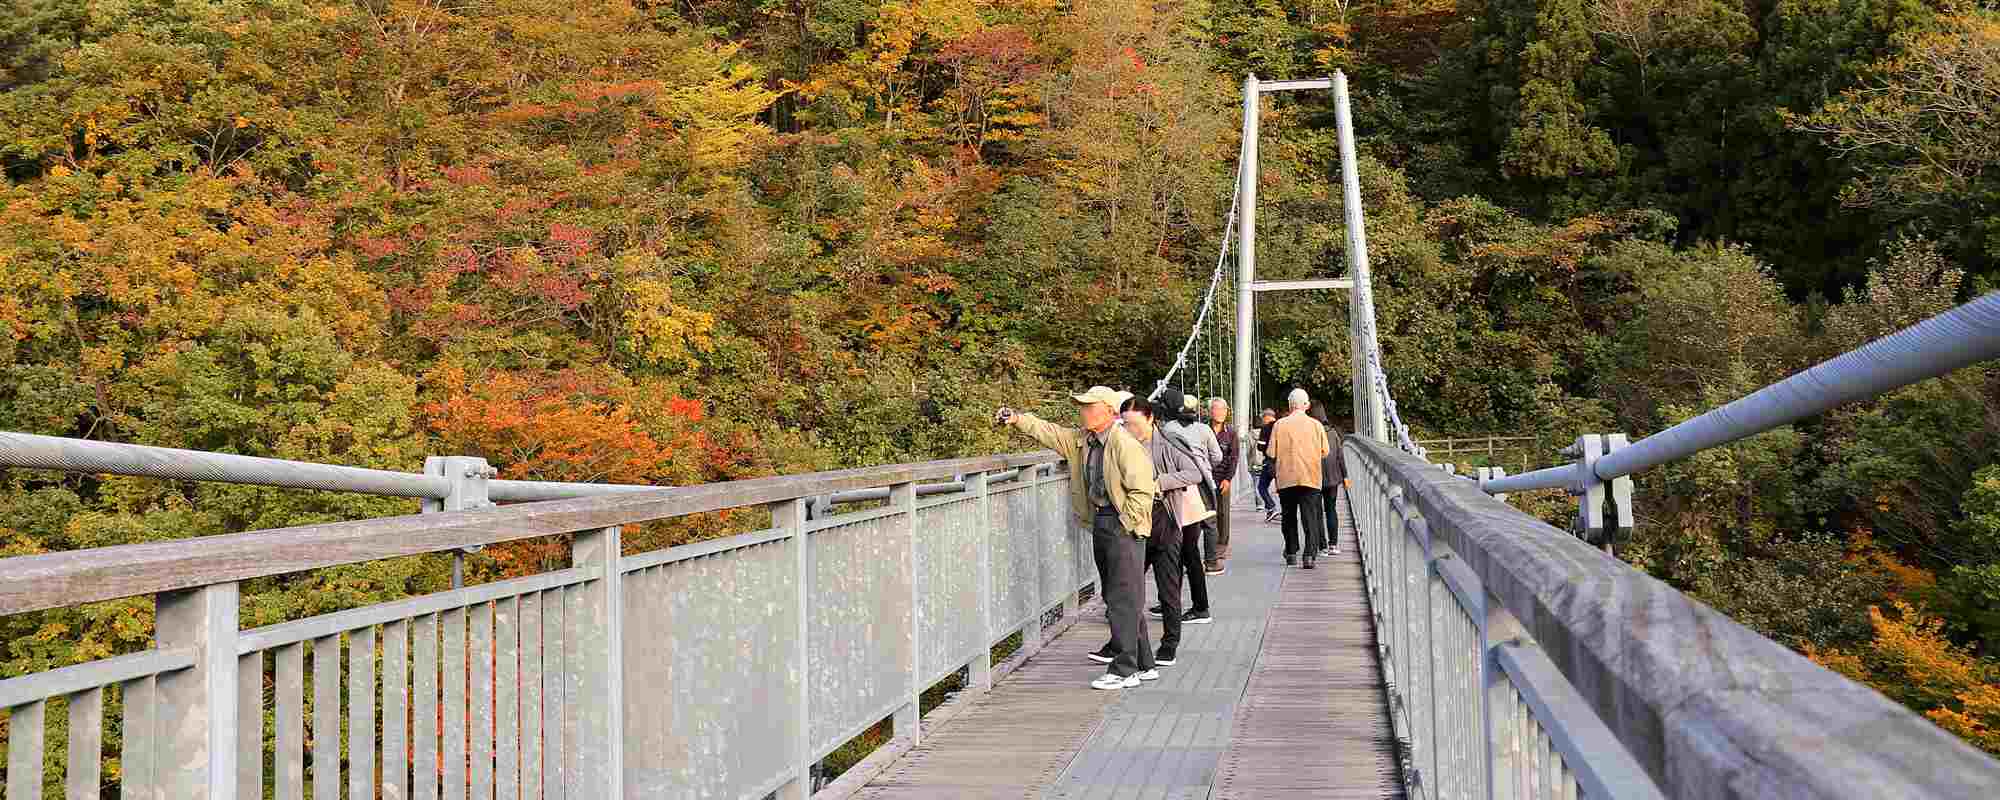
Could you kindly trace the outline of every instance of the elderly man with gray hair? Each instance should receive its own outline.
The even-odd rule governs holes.
[[[1331,450],[1325,428],[1306,412],[1312,403],[1304,389],[1294,388],[1288,397],[1289,413],[1273,426],[1267,453],[1275,461],[1276,481],[1283,510],[1282,527],[1285,544],[1284,558],[1288,566],[1295,563],[1295,557],[1301,555],[1298,527],[1303,513],[1307,536],[1302,555],[1304,569],[1313,569],[1316,555],[1323,549],[1326,540],[1325,519],[1321,501],[1322,462]]]
[[[1118,406],[1131,396],[1103,386],[1095,386],[1073,397],[1083,426],[1069,429],[1005,407],[998,410],[995,419],[1059,453],[1069,465],[1072,511],[1077,522],[1091,526],[1094,557],[1113,639],[1089,658],[1108,665],[1107,672],[1092,683],[1092,688],[1112,690],[1134,687],[1159,677],[1141,609],[1144,600],[1143,575],[1149,537],[1154,530],[1154,507],[1160,495],[1151,452],[1122,426],[1117,425]]]

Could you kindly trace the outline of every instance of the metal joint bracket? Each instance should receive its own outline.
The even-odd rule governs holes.
[[[430,456],[425,460],[425,474],[449,480],[450,490],[444,499],[423,499],[421,510],[424,514],[487,508],[495,505],[489,498],[489,481],[498,473],[484,458],[463,456]],[[453,555],[452,587],[457,588],[463,586],[463,563],[465,554],[483,550],[483,544],[456,549]]]
[[[1480,487],[1484,492],[1489,482],[1507,476],[1503,467],[1480,467],[1477,473],[1477,479]],[[1508,494],[1504,493],[1490,495],[1495,499],[1503,503],[1507,501]]]
[[[1607,483],[1596,476],[1595,465],[1600,459],[1627,446],[1626,434],[1587,434],[1579,438],[1574,446],[1563,450],[1564,454],[1577,458],[1575,477],[1569,493],[1580,498],[1576,529],[1585,540],[1608,550],[1613,543],[1629,537],[1633,525],[1632,504],[1632,482],[1630,476],[1621,476]],[[1606,503],[1611,503],[1611,519],[1607,526]]]

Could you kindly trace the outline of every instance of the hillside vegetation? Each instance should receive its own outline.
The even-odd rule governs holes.
[[[4,0],[0,55],[0,429],[406,470],[439,453],[486,456],[505,477],[680,484],[1019,448],[985,422],[1001,402],[1063,413],[1060,389],[1099,383],[1149,387],[1180,345],[1217,253],[1235,167],[1242,76],[1352,75],[1386,363],[1401,408],[1423,435],[1534,434],[1552,451],[1584,431],[1647,434],[1991,288],[2000,256],[2000,11],[1965,0],[1301,0],[1153,3],[1035,0]],[[2000,748],[2000,374],[1981,366],[1658,470],[1640,478],[1641,526],[1625,558],[1765,633],[1880,689],[1988,750]],[[0,557],[412,512],[415,503],[357,496],[16,471],[0,473]],[[1344,256],[1331,105],[1302,92],[1265,102],[1259,253],[1263,278],[1339,274]],[[1262,390],[1298,385],[1347,407],[1345,297],[1315,294],[1273,298],[1260,309]],[[147,647],[153,605],[143,598],[0,620],[0,677]],[[440,589],[449,560],[441,555],[267,579],[246,586],[246,626]],[[561,540],[496,546],[469,559],[472,581],[536,572],[567,558]],[[751,524],[725,514],[635,532],[628,548],[661,547]],[[1526,497],[1524,506],[1563,520],[1559,499]]]

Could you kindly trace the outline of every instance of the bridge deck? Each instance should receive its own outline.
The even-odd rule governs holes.
[[[1209,577],[1215,624],[1185,627],[1178,665],[1162,668],[1162,680],[1115,693],[1093,690],[1086,684],[1103,669],[1083,656],[1109,638],[1100,606],[1088,607],[1070,628],[984,695],[973,697],[934,729],[927,718],[923,742],[877,774],[856,796],[873,800],[913,798],[1142,798],[1399,797],[1390,732],[1352,528],[1342,525],[1343,554],[1311,572],[1283,567],[1281,535],[1248,511],[1238,511],[1229,574]],[[1149,631],[1157,642],[1158,620],[1149,620]]]

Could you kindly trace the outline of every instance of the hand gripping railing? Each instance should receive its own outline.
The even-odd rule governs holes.
[[[1342,453],[1354,483],[1353,512],[1408,791],[1417,798],[1786,798],[1990,797],[2000,782],[2000,764],[1905,708],[1794,653],[1586,544],[1483,494],[1478,487],[1388,445],[1347,436]]]
[[[2000,292],[1995,292],[1853,350],[1634,443],[1614,442],[1601,451],[1588,437],[1578,442],[1578,462],[1482,481],[1483,489],[1492,494],[1560,488],[1584,497],[1584,516],[1600,513],[1605,486],[1640,471],[1726,443],[1753,436],[1851,402],[1872,397],[2000,356]]]
[[[987,689],[997,672],[989,647],[1018,633],[1022,659],[1047,641],[1042,621],[1057,609],[1074,621],[1079,590],[1095,580],[1088,534],[1070,514],[1067,472],[1050,452],[865,468],[433,513],[0,559],[0,616],[150,594],[157,612],[150,650],[0,680],[0,708],[7,716],[5,798],[43,797],[46,762],[64,763],[67,797],[95,797],[108,784],[126,798],[234,800],[317,797],[457,797],[586,800],[629,797],[806,797],[812,764],[881,720],[893,720],[894,750],[917,741],[920,692],[961,669],[971,691]],[[243,580],[558,534],[574,536],[566,568],[247,630],[238,625]],[[769,527],[732,537],[624,555],[622,527],[729,509],[769,514]],[[134,451],[75,448],[91,457],[36,465],[220,480],[271,478],[263,461],[208,457],[199,471],[129,461]],[[442,498],[420,474],[356,475],[305,470],[276,479],[350,490],[362,485],[445,503],[481,488],[460,486]],[[808,515],[807,497],[884,498],[885,505],[842,515]],[[111,718],[122,728],[122,750],[106,753]]]

